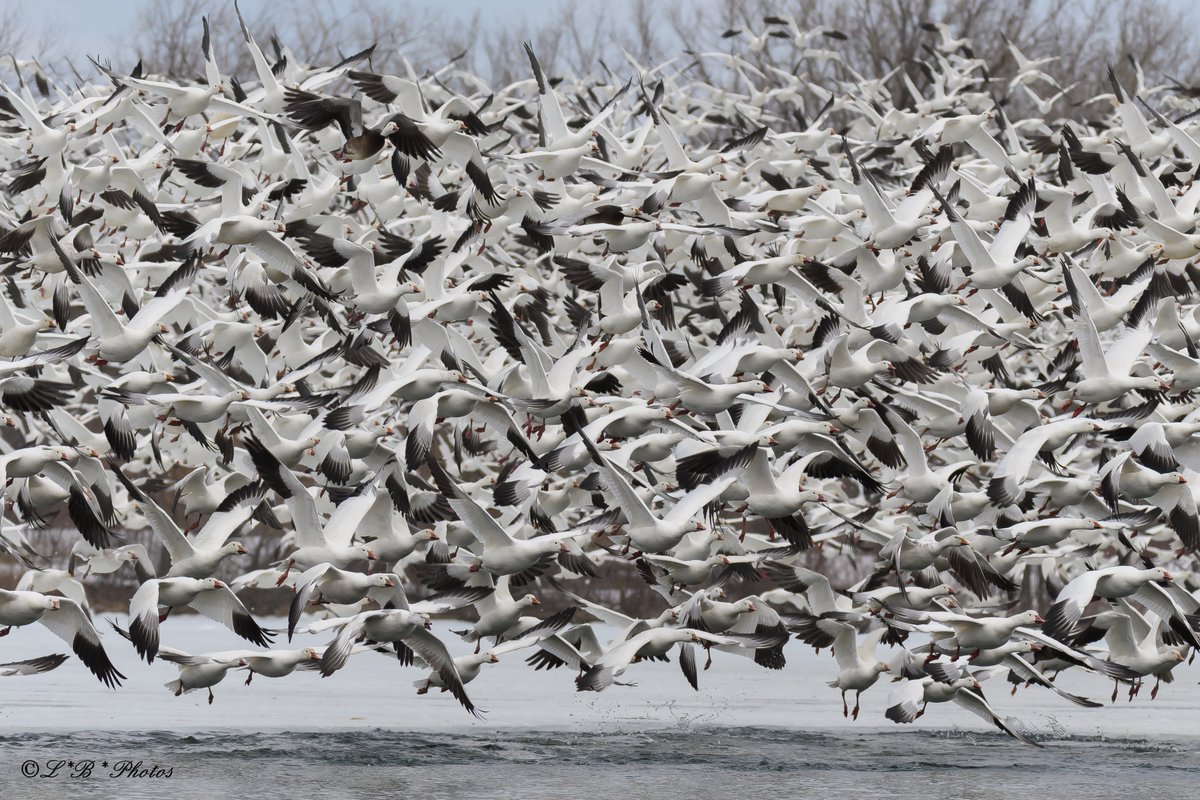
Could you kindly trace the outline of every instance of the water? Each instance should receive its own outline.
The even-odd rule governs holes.
[[[913,726],[897,726],[882,718],[889,688],[883,681],[863,695],[863,716],[855,723],[843,718],[837,693],[823,685],[835,672],[833,659],[795,644],[788,648],[789,667],[769,673],[743,658],[718,653],[697,694],[685,684],[676,664],[633,665],[624,678],[639,684],[600,693],[574,693],[569,672],[535,673],[512,654],[467,686],[473,700],[488,712],[485,721],[472,720],[448,695],[417,696],[411,683],[423,674],[376,653],[362,654],[328,680],[312,672],[274,681],[257,676],[248,688],[237,671],[216,687],[212,706],[203,691],[175,698],[162,685],[177,674],[171,664],[139,665],[129,645],[106,635],[111,656],[129,679],[119,691],[106,690],[73,659],[50,675],[0,680],[0,797],[215,797],[295,798],[318,791],[339,798],[382,794],[430,798],[520,796],[527,798],[685,796],[726,799],[730,794],[864,798],[884,792],[927,797],[1007,798],[1037,794],[1039,800],[1072,797],[1190,797],[1200,759],[1200,690],[1186,666],[1152,703],[1146,690],[1140,698],[1093,710],[1077,708],[1044,691],[1022,690],[1013,698],[997,680],[984,683],[991,701],[1006,721],[1036,735],[1047,746],[1041,750],[1016,743],[954,704],[935,706]],[[240,648],[236,636],[203,618],[179,617],[164,625],[164,643],[203,651]],[[0,640],[0,661],[62,651],[61,643],[38,625]],[[1065,687],[1106,701],[1112,684],[1082,674],[1064,682]],[[170,770],[170,777],[135,777],[127,774],[139,761],[142,772]],[[437,632],[459,653],[467,649],[439,627]],[[73,761],[48,778],[56,760]],[[89,777],[70,777],[94,761]],[[321,641],[298,637],[298,647]]]

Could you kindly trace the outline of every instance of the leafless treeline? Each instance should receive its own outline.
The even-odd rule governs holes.
[[[634,565],[608,561],[601,567],[606,576],[599,591],[589,582],[585,593],[591,599],[632,615],[651,617],[660,614],[665,601],[647,585]],[[281,559],[285,554],[280,532],[257,525],[240,532],[237,538],[248,550],[248,554],[226,560],[215,577],[231,580],[243,573],[246,564],[264,565]],[[116,573],[88,576],[86,581],[89,603],[98,612],[123,614],[138,583],[132,569],[125,567]],[[865,552],[853,557],[844,554],[826,553],[819,548],[803,555],[803,563],[830,576],[836,586],[844,589],[869,573],[875,557]],[[67,568],[72,545],[80,536],[63,513],[48,529],[28,531],[27,537],[35,549],[55,568]],[[286,614],[292,595],[283,589],[248,589],[238,593],[255,614]],[[117,530],[126,543],[140,543],[147,547],[159,575],[169,568],[171,561],[150,530]],[[0,585],[12,588],[26,569],[9,556],[0,554]],[[768,583],[735,581],[726,586],[727,595],[737,598],[775,587]],[[570,604],[571,600],[542,585],[539,591],[542,601],[551,612]],[[158,502],[170,509],[170,492],[156,494]],[[421,583],[414,574],[408,574],[409,588],[420,587]]]
[[[548,5],[545,13],[498,21],[477,13],[463,19],[437,5],[386,0],[297,0],[283,13],[271,4],[246,17],[259,40],[274,40],[303,60],[324,64],[375,43],[374,70],[401,72],[406,59],[418,73],[435,71],[451,62],[497,87],[530,77],[520,42],[531,40],[543,64],[556,74],[586,75],[612,71],[624,77],[636,69],[649,83],[655,66],[671,61],[666,71],[724,88],[760,93],[792,84],[792,75],[831,90],[838,83],[891,76],[886,85],[899,105],[914,102],[909,85],[924,93],[934,90],[925,64],[934,64],[940,52],[959,51],[958,39],[970,39],[970,52],[987,64],[982,88],[1021,114],[1038,110],[1035,95],[1046,103],[1038,116],[1086,115],[1073,107],[1107,91],[1106,66],[1113,62],[1128,86],[1150,87],[1195,79],[1200,62],[1195,11],[1184,0],[1133,0],[1121,3],[1085,0],[708,0],[666,2],[627,0],[599,3],[565,0]],[[221,0],[156,0],[146,3],[132,53],[109,53],[114,62],[142,57],[148,71],[177,76],[203,73],[199,17],[208,14],[222,68],[253,82],[253,69],[240,35],[232,3]],[[1013,42],[1028,59],[1058,58],[1045,67],[1066,93],[1047,83],[1014,80],[1021,69],[1006,42]],[[731,68],[728,56],[735,53],[747,67]]]

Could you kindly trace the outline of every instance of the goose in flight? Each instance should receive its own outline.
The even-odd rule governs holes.
[[[51,671],[61,665],[68,657],[62,654],[54,654],[15,662],[0,663],[0,677],[22,676],[38,674]]]
[[[916,680],[904,680],[894,688],[889,698],[889,706],[884,716],[897,723],[911,723],[924,714],[929,703],[954,702],[994,725],[1005,733],[1027,744],[1039,747],[1044,745],[1019,731],[1011,728],[1002,721],[982,694],[981,683],[969,676],[951,678],[947,675],[947,680],[943,681],[931,676]]]
[[[102,683],[111,688],[117,688],[126,677],[113,665],[100,640],[99,634],[87,613],[78,602],[66,597],[51,596],[34,591],[13,591],[0,589],[0,625],[5,626],[0,635],[7,635],[13,628],[40,622],[54,634],[68,643],[77,657]]]
[[[242,637],[259,646],[266,646],[270,643],[272,634],[258,625],[242,602],[223,581],[213,578],[174,577],[146,580],[134,593],[129,606],[129,628],[130,638],[141,657],[151,664],[159,649],[160,624],[175,606],[187,606],[220,623]],[[160,616],[160,606],[168,610]]]
[[[429,614],[400,608],[386,608],[381,610],[364,612],[348,618],[335,618],[315,627],[317,631],[337,628],[337,636],[326,648],[318,665],[323,677],[328,677],[344,665],[355,643],[362,640],[394,644],[403,663],[411,664],[415,653],[437,674],[446,688],[472,716],[480,717],[482,713],[471,701],[464,688],[453,659],[442,642],[428,630],[432,627]]]

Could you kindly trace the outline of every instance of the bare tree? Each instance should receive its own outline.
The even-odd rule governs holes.
[[[1049,84],[1024,89],[1010,81],[1018,66],[1009,41],[1030,58],[1053,56],[1058,60],[1047,68],[1068,90],[1053,103],[1058,112],[1106,90],[1106,64],[1115,63],[1122,78],[1134,86],[1136,65],[1155,82],[1165,74],[1188,75],[1200,66],[1200,48],[1195,47],[1195,13],[1161,0],[1134,0],[1120,5],[1083,0],[993,2],[989,0],[705,0],[685,4],[619,0],[616,6],[567,0],[543,17],[484,25],[478,14],[463,23],[446,20],[430,7],[377,0],[302,0],[289,6],[287,15],[261,13],[247,21],[259,41],[286,44],[300,59],[325,63],[374,43],[373,70],[399,69],[406,61],[420,71],[436,71],[452,60],[496,85],[529,78],[520,42],[531,41],[549,72],[581,74],[638,63],[642,69],[686,54],[687,77],[739,91],[770,89],[797,75],[825,86],[891,74],[888,86],[898,104],[914,103],[913,93],[931,89],[927,65],[954,52],[980,58],[980,85],[1000,102],[1028,110],[1056,91]],[[199,17],[208,16],[221,69],[249,78],[252,70],[231,5],[215,0],[172,0],[148,3],[135,47],[149,71],[180,76],[202,74]],[[730,70],[730,58],[746,67]]]

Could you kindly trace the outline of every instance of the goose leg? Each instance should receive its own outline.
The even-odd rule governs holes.
[[[849,717],[849,711],[846,699],[846,690],[842,690],[841,694],[843,702],[843,717]]]
[[[852,715],[852,720],[856,721],[858,716],[860,712],[861,689],[856,692],[856,704],[853,710]]]
[[[208,690],[208,704],[210,705],[213,703],[214,697],[210,686]]]
[[[248,675],[243,685],[250,686],[254,673],[252,670],[248,670]]]
[[[1157,694],[1159,690],[1161,682],[1161,678],[1157,678],[1154,686],[1151,692],[1151,698],[1152,700],[1156,699]]]

